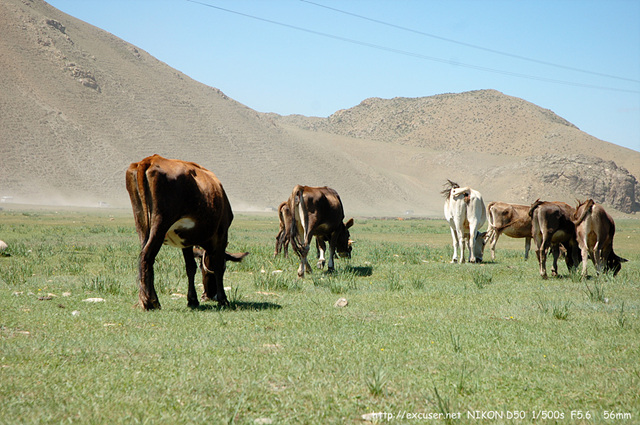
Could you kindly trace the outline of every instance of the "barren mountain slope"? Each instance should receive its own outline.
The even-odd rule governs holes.
[[[196,161],[209,168],[219,176],[236,206],[265,208],[287,198],[296,183],[338,185],[346,158],[339,152],[324,153],[314,144],[292,138],[269,118],[250,109],[227,97],[218,90],[199,83],[158,61],[143,51],[107,33],[60,12],[39,0],[30,1],[10,0],[0,4],[0,65],[3,71],[0,76],[0,159],[0,195],[13,196],[16,201],[94,203],[99,200],[126,206],[128,200],[124,185],[124,171],[129,163],[153,153]],[[345,185],[363,194],[367,193],[366,177],[355,171],[351,174],[356,181]]]
[[[338,112],[327,119],[258,113],[224,95],[221,91],[195,81],[112,35],[60,12],[40,0],[2,0],[0,8],[0,196],[13,196],[15,201],[95,205],[99,200],[128,208],[128,198],[124,185],[124,171],[129,164],[153,153],[195,161],[215,172],[221,179],[235,210],[272,208],[288,197],[295,184],[330,185],[340,192],[347,214],[394,215],[407,211],[438,216],[442,214],[441,186],[447,177],[482,190],[485,199],[529,203],[539,197],[573,202],[574,197],[592,196],[625,212],[638,207],[635,198],[636,178],[609,161],[613,160],[640,175],[640,154],[592,138],[555,115],[529,103],[491,91],[476,92],[417,99],[367,100],[352,110]],[[566,175],[563,160],[535,160],[541,155],[557,154],[556,139],[587,156],[568,161],[585,166],[571,168]],[[476,141],[469,150],[462,141],[470,138]],[[613,198],[608,189],[611,184],[618,185]],[[586,175],[582,169],[590,167],[596,172]],[[590,184],[594,178],[603,184]]]
[[[626,168],[634,175],[640,177],[640,153],[600,140],[581,131],[574,125],[550,111],[519,98],[508,96],[494,90],[480,90],[456,94],[445,94],[421,98],[367,99],[351,109],[338,111],[326,119],[295,116],[283,117],[283,121],[303,128],[348,136],[423,147],[443,151],[467,151],[514,156],[527,156],[569,152],[594,156],[616,161],[618,165]]]

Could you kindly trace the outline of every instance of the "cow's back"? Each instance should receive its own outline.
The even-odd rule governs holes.
[[[216,233],[219,228],[227,230],[233,219],[233,216],[229,201],[220,182],[212,172],[193,162],[164,158],[158,155],[153,155],[130,165],[126,173],[127,187],[130,196],[136,222],[136,226],[141,238],[148,235],[152,220],[160,218],[168,222],[174,222],[185,217],[195,217],[199,219],[199,229],[202,234],[209,235]]]
[[[541,202],[537,201],[532,206],[529,214],[532,220],[532,230],[534,234],[540,232],[553,234],[553,242],[574,239],[576,235],[574,222],[572,221],[572,217],[575,211],[573,207],[563,202]]]
[[[325,187],[296,186],[292,196],[301,196],[295,193],[301,194],[306,212],[309,216],[313,215],[316,219],[321,221],[327,229],[332,229],[341,224],[345,216],[342,202],[339,195],[333,188]],[[299,209],[293,206],[291,207],[296,215],[296,219],[300,220]]]
[[[531,218],[528,214],[530,206],[493,201],[487,207],[487,214],[490,225],[499,231],[503,231],[507,236],[514,237],[523,237],[530,236],[532,229]]]
[[[470,196],[469,205],[468,208],[472,209],[467,214],[468,218],[472,214],[477,221],[478,228],[482,226],[486,221],[486,208],[481,193],[473,189],[470,189]]]

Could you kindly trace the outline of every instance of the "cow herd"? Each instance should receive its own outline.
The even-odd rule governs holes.
[[[628,261],[613,253],[613,239],[615,232],[615,222],[601,205],[597,204],[591,199],[581,202],[574,208],[563,202],[549,202],[536,200],[531,206],[492,202],[485,208],[482,196],[479,192],[467,187],[462,188],[456,183],[449,180],[443,193],[445,197],[444,214],[450,225],[454,251],[452,263],[465,261],[464,248],[469,247],[469,262],[482,262],[482,255],[486,242],[490,247],[492,260],[495,260],[495,246],[499,237],[502,233],[515,238],[525,238],[525,258],[527,260],[532,238],[536,245],[536,253],[542,278],[547,278],[546,262],[549,249],[553,256],[552,275],[556,276],[558,272],[557,260],[564,251],[567,267],[571,270],[575,268],[582,262],[582,276],[586,278],[588,258],[592,259],[598,273],[610,270],[614,276],[621,270],[621,263]],[[483,233],[478,230],[489,217],[489,230]]]
[[[199,303],[195,288],[196,258],[200,260],[204,290],[202,300],[215,300],[222,305],[228,304],[223,283],[226,261],[241,261],[248,253],[231,254],[226,251],[229,227],[233,219],[230,203],[218,178],[210,171],[194,163],[153,155],[130,165],[126,173],[126,187],[130,197],[137,231],[141,245],[138,267],[139,303],[146,310],[161,308],[154,286],[154,261],[163,243],[182,249],[188,280],[188,306],[197,307]],[[469,262],[481,262],[486,242],[491,247],[491,258],[495,260],[495,246],[500,235],[526,239],[525,254],[527,259],[531,238],[535,241],[541,276],[546,279],[546,253],[550,248],[553,256],[552,274],[557,275],[557,260],[563,249],[569,269],[583,262],[582,274],[586,275],[587,259],[591,258],[599,273],[610,269],[616,275],[625,260],[613,253],[614,222],[601,205],[596,204],[590,199],[574,208],[564,203],[537,201],[530,206],[491,202],[486,208],[481,193],[468,187],[462,187],[449,180],[442,193],[445,197],[444,214],[450,226],[453,244],[453,263],[466,261],[465,249],[469,251]],[[342,202],[337,192],[329,187],[313,187],[297,185],[287,200],[279,205],[278,212],[280,227],[276,239],[275,255],[283,251],[287,254],[289,244],[300,260],[297,276],[302,277],[311,269],[307,260],[311,241],[314,236],[318,253],[317,267],[333,270],[335,256],[350,258],[352,247],[349,231],[354,222],[352,218],[345,222]],[[489,225],[488,232],[479,232],[488,217]]]

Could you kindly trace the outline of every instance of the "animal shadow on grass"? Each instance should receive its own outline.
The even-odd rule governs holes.
[[[354,266],[348,265],[344,268],[344,272],[347,273],[352,274],[356,276],[363,277],[371,276],[373,273],[373,267],[371,266]]]
[[[277,310],[282,308],[282,306],[278,304],[268,302],[234,301],[229,303],[229,306],[221,306],[217,304],[201,304],[194,310],[199,311],[209,311],[232,310],[252,310],[256,311],[267,310]]]

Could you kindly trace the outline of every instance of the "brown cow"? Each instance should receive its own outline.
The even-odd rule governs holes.
[[[491,259],[495,261],[495,247],[499,238],[502,233],[512,238],[525,238],[525,248],[524,259],[528,259],[532,236],[532,231],[531,218],[528,214],[530,206],[497,202],[493,201],[487,205],[487,216],[489,225],[489,229],[487,233],[487,239],[491,252]]]
[[[614,276],[620,271],[622,262],[626,262],[627,260],[616,255],[613,250],[613,240],[615,232],[615,224],[613,219],[600,204],[596,204],[591,198],[583,202],[578,202],[573,218],[577,234],[577,240],[581,251],[583,264],[582,269],[582,276],[587,277],[587,264],[589,256],[596,268],[598,274],[604,271],[611,270]]]
[[[536,200],[531,206],[528,214],[532,220],[532,236],[537,246],[536,253],[539,263],[541,276],[545,279],[547,278],[546,265],[547,251],[550,247],[553,257],[552,276],[557,276],[557,262],[560,252],[560,244],[568,251],[565,257],[566,265],[570,271],[576,267],[580,261],[579,249],[576,237],[576,230],[572,218],[575,211],[572,207],[565,203],[561,202],[547,202]]]
[[[154,261],[163,243],[182,249],[188,278],[188,306],[196,308],[199,304],[194,284],[194,278],[197,268],[194,256],[193,246],[200,246],[204,251],[202,262],[204,291],[202,299],[215,299],[222,305],[229,304],[222,284],[227,260],[239,261],[249,253],[230,254],[225,251],[227,244],[229,227],[233,219],[231,207],[221,184],[213,173],[195,163],[163,158],[157,154],[130,165],[126,173],[126,185],[132,205],[136,227],[142,247],[139,259],[139,302],[145,310],[161,308],[154,286]]]
[[[298,271],[298,276],[303,277],[307,269],[311,271],[307,258],[312,237],[315,236],[319,253],[318,267],[323,268],[325,263],[324,253],[325,243],[329,243],[327,263],[329,272],[334,270],[334,258],[336,251],[340,257],[350,258],[352,248],[348,229],[354,224],[353,217],[347,223],[343,223],[344,215],[343,206],[337,191],[327,187],[313,187],[297,185],[294,189],[288,201],[292,219],[290,239],[293,249],[300,258],[300,265]]]
[[[290,228],[292,219],[291,215],[291,211],[289,207],[288,200],[280,204],[278,208],[279,224],[279,232],[276,237],[276,244],[275,246],[274,257],[278,255],[282,250],[284,253],[284,258],[288,257],[288,249],[290,232]]]

